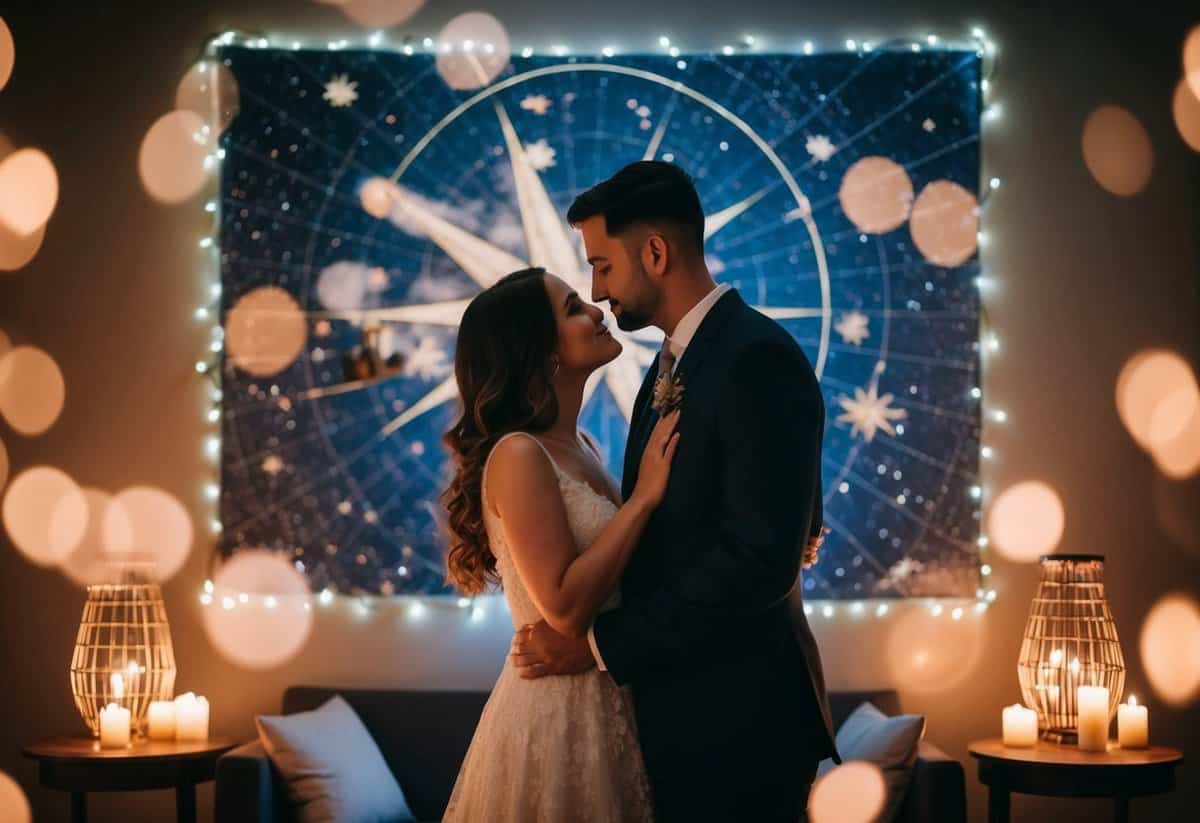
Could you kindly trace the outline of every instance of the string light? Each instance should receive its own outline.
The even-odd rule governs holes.
[[[314,596],[319,606],[329,608],[345,602],[363,619],[395,608],[414,623],[424,621],[434,609],[465,614],[471,623],[480,623],[490,615],[508,611],[507,602],[500,594],[479,598],[454,598],[441,595],[399,595],[369,598],[341,595],[326,587]],[[214,216],[212,231],[198,241],[199,247],[210,253],[208,270],[216,274],[208,289],[210,304],[195,308],[194,319],[213,322],[208,350],[217,355],[223,348],[223,329],[220,324],[221,287],[217,253],[221,220],[219,199],[208,199],[203,210]],[[332,52],[364,46],[345,39],[311,44],[299,39],[284,41],[265,36],[227,31],[209,41],[204,53],[215,59],[221,46],[240,45],[249,48],[324,48]],[[978,589],[976,598],[944,598],[931,600],[930,615],[939,616],[950,606],[953,620],[961,619],[970,604],[975,614],[984,614],[997,597],[996,589]],[[219,361],[197,360],[195,371],[214,380],[205,419],[214,425],[220,422],[222,391],[219,384]],[[862,602],[809,600],[803,605],[806,616],[814,613],[814,604],[818,604],[825,619],[831,619],[841,610],[860,619],[868,607]],[[276,596],[241,593],[237,599],[224,595],[219,604],[226,609],[255,604],[274,609],[280,605]],[[1003,116],[1000,104],[989,99],[993,83],[985,76],[980,85],[984,100],[982,124],[994,123]],[[978,54],[993,61],[998,49],[981,27],[973,27],[970,35]],[[432,37],[415,38],[405,37],[400,52],[411,57],[420,47],[426,53],[435,53],[440,49]],[[529,45],[520,48],[520,56],[527,59],[538,55],[567,56],[572,50],[564,44],[554,44],[542,52]],[[720,45],[718,52],[726,56],[761,45],[754,35],[743,35],[736,45]],[[218,432],[204,436],[204,456],[219,463],[222,442]],[[999,352],[1000,342],[994,331],[980,327],[984,351]],[[990,177],[978,203],[982,208],[1001,184],[1000,177]],[[877,47],[872,42],[846,39],[847,52],[871,52]],[[674,58],[683,53],[665,33],[658,38],[658,45]],[[225,157],[225,149],[219,148],[204,158],[205,169],[215,169]],[[365,45],[374,49],[388,44],[384,33],[378,30],[365,38]],[[212,580],[206,580],[199,598],[204,607],[214,604]],[[879,602],[872,611],[877,619],[892,613],[892,601]],[[204,496],[216,502],[221,494],[216,482],[204,483]],[[981,275],[975,281],[982,297],[989,289],[991,280]],[[805,39],[800,48],[805,56],[817,53],[816,43]],[[208,520],[211,532],[218,536],[224,528],[215,515]],[[599,50],[606,59],[616,55],[620,47],[608,44]],[[989,418],[1002,423],[1008,419],[1004,410],[992,409]],[[976,541],[981,557],[988,547],[988,537],[981,533]],[[985,461],[994,458],[994,448],[981,445],[980,455]],[[944,43],[938,35],[928,34],[923,41],[930,46]],[[981,578],[990,578],[993,571],[989,563],[980,565]],[[972,486],[971,497],[978,501],[983,497],[981,486]],[[908,44],[912,52],[922,52],[923,43],[914,41]],[[468,53],[480,44],[464,41],[460,47]],[[919,604],[918,600],[895,602],[899,608]],[[905,43],[892,41],[883,45],[890,48],[903,48]],[[448,42],[441,45],[441,51],[452,51],[455,45]],[[494,44],[483,43],[482,50],[493,54]],[[976,400],[983,396],[977,386],[970,392]],[[986,234],[979,232],[980,248],[987,244]],[[487,609],[484,603],[494,600],[499,608]],[[676,67],[686,69],[687,61],[679,60]],[[307,610],[312,606],[306,599],[302,605]],[[954,48],[952,40],[941,47]]]

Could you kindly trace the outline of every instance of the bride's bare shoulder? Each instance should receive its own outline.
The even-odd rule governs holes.
[[[499,497],[518,489],[528,491],[548,483],[558,484],[553,465],[544,447],[533,436],[523,432],[518,432],[504,438],[494,446],[488,460],[487,470],[489,489],[495,489]]]

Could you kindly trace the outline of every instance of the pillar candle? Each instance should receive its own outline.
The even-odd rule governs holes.
[[[109,703],[100,710],[100,743],[102,748],[120,748],[128,746],[130,742],[131,726],[131,713],[128,708],[120,706],[115,703]]]
[[[202,696],[198,697],[190,691],[174,699],[175,711],[176,739],[182,741],[203,741],[208,739],[209,711],[208,701]]]
[[[148,714],[148,736],[151,740],[168,741],[176,738],[175,705],[173,701],[154,701],[150,703]]]
[[[1081,750],[1102,752],[1106,751],[1109,721],[1108,708],[1108,690],[1106,686],[1078,686],[1077,700],[1078,708],[1078,746]]]
[[[1135,697],[1131,695],[1128,704],[1119,704],[1118,709],[1118,740],[1121,748],[1144,748],[1148,746],[1148,712],[1147,707],[1137,705]]]
[[[1038,719],[1036,711],[1027,708],[1019,703],[1003,708],[1002,715],[1003,742],[1005,746],[1027,747],[1036,745],[1038,735]]]

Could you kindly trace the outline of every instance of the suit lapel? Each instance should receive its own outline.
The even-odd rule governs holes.
[[[622,492],[624,499],[628,499],[636,483],[637,471],[648,436],[658,418],[652,407],[651,399],[653,387],[658,375],[658,362],[656,358],[646,376],[636,399],[626,444],[622,480]],[[702,321],[675,370],[675,374],[685,386],[684,403],[686,404],[686,376],[695,372],[718,337],[718,331],[745,305],[736,289],[731,289],[716,302]]]
[[[737,290],[731,288],[714,305],[702,321],[695,334],[685,350],[675,370],[676,375],[685,386],[684,401],[686,405],[688,377],[698,372],[699,366],[718,340],[720,331],[745,305]]]
[[[622,497],[627,500],[632,492],[636,479],[637,469],[644,449],[646,422],[650,416],[652,388],[657,376],[658,363],[657,358],[648,370],[635,401],[630,425],[628,430],[622,477]]]

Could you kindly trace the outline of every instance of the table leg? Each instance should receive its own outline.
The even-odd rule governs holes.
[[[70,792],[70,818],[73,823],[86,823],[87,815],[87,801],[85,792]]]
[[[1129,803],[1130,801],[1128,796],[1119,795],[1114,797],[1114,819],[1115,823],[1128,823],[1129,819]]]
[[[1010,795],[1009,790],[993,786],[989,788],[988,801],[988,823],[1010,823]]]
[[[195,823],[196,817],[195,784],[188,782],[182,782],[177,785],[176,792],[176,815],[177,823]]]

